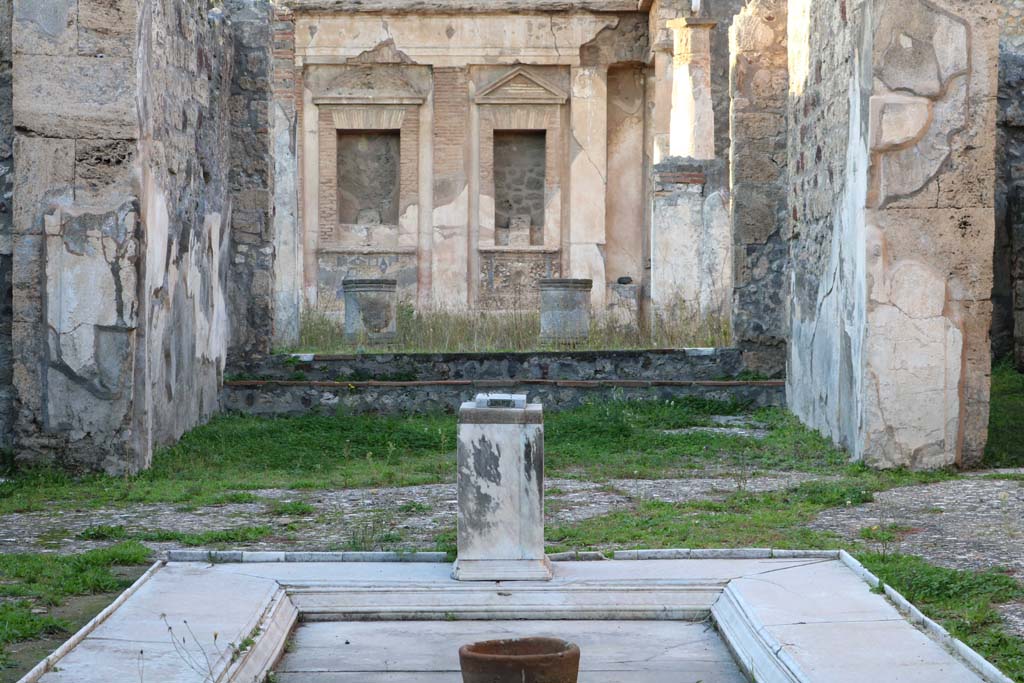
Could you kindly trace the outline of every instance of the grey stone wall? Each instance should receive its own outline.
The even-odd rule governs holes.
[[[743,371],[741,352],[737,349],[691,350],[668,350],[579,352],[575,351],[532,353],[369,354],[302,357],[276,356],[232,364],[227,378],[237,380],[287,380],[299,378],[310,381],[438,381],[461,380],[682,380],[717,380],[736,379]]]
[[[14,140],[12,97],[12,0],[0,0],[0,449],[9,448],[13,442],[13,364],[12,331],[13,317],[11,279],[12,257],[12,220],[14,172],[13,144]]]
[[[591,382],[541,380],[537,381],[463,381],[390,385],[342,383],[329,385],[298,382],[230,382],[225,384],[220,402],[225,412],[264,416],[299,415],[313,413],[326,414],[378,413],[402,415],[413,413],[455,412],[463,402],[471,400],[480,392],[517,393],[526,394],[530,402],[542,402],[546,411],[554,412],[574,408],[587,403],[651,400],[670,401],[688,397],[738,403],[756,408],[785,405],[785,394],[783,382],[690,383],[686,382]]]
[[[993,355],[998,358],[1012,357],[1018,368],[1024,370],[1024,49],[1004,39],[1001,52],[999,101],[1000,111],[997,151],[996,234],[994,259],[995,273],[992,336]]]
[[[136,452],[147,457],[141,464],[147,467],[152,447],[176,441],[184,432],[209,418],[217,408],[217,395],[226,359],[228,335],[225,295],[229,278],[228,219],[232,212],[229,191],[229,137],[233,127],[231,108],[233,41],[227,21],[219,11],[206,12],[205,3],[184,5],[178,0],[149,0],[143,13],[140,62],[141,153],[144,173],[153,179],[153,188],[143,188],[142,206],[165,205],[168,219],[165,225],[161,216],[145,216],[146,241],[140,302],[143,312],[140,328],[147,364],[142,377],[138,377],[134,411],[137,424],[151,424],[149,444],[141,444]]]
[[[999,105],[999,123],[996,149],[997,165],[995,206],[996,216],[996,236],[995,240],[992,339],[993,356],[997,358],[1012,358],[1017,367],[1024,372],[1024,0],[1001,0],[1004,12],[1001,22]]]
[[[527,132],[506,132],[496,131],[494,138],[495,227],[509,228],[511,218],[518,215],[529,215],[534,228],[530,243],[541,244],[544,221],[546,162],[545,137],[543,133]]]
[[[337,150],[338,222],[344,224],[378,225],[382,224],[397,225],[399,220],[399,187],[400,135],[397,131],[375,132],[355,132],[343,131],[338,134]]]
[[[455,411],[461,403],[481,392],[524,393],[551,412],[575,407],[587,402],[617,400],[668,400],[691,397],[748,403],[755,406],[780,406],[784,404],[783,382],[742,382],[742,354],[738,349],[690,350],[457,354],[374,354],[303,357],[276,356],[232,366],[221,395],[221,405],[224,411],[260,415],[295,415],[307,413],[372,412],[399,414]]]
[[[149,465],[154,445],[171,441],[215,411],[227,344],[225,288],[229,206],[227,192],[228,114],[232,51],[222,14],[175,0],[117,0],[100,3],[14,1],[13,38],[15,161],[12,288],[17,460],[116,473],[139,471]]]
[[[227,0],[225,8],[229,16],[234,47],[233,78],[231,84],[231,159],[230,182],[232,203],[230,271],[228,289],[231,334],[229,351],[232,356],[260,355],[270,352],[274,328],[274,157],[271,135],[271,83],[273,67],[272,5],[266,0]]]
[[[730,132],[731,205],[734,251],[733,333],[735,341],[747,353],[747,364],[751,370],[770,376],[781,376],[785,370],[788,329],[787,306],[789,283],[789,224],[787,214],[787,137],[786,110],[788,94],[787,5],[786,0],[753,0],[734,20],[732,28],[733,48],[729,78],[731,91]]]
[[[789,241],[792,269],[788,380],[788,397],[791,409],[808,424],[831,436],[838,444],[851,449],[857,448],[860,393],[858,388],[862,339],[867,318],[863,284],[857,284],[857,270],[865,255],[856,252],[856,245],[864,243],[863,191],[858,185],[866,185],[867,141],[861,137],[868,122],[861,117],[860,84],[853,56],[864,30],[863,6],[855,13],[852,4],[813,0],[801,0],[799,9],[807,12],[808,22],[802,35],[789,34],[791,87],[788,105]],[[797,12],[796,2],[789,4],[789,13]]]

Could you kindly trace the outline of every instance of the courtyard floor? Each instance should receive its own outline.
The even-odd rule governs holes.
[[[844,456],[781,410],[745,412],[741,407],[695,401],[672,404],[607,404],[547,416],[547,537],[551,551],[676,547],[846,548],[1017,680],[1024,681],[1024,453],[1019,424],[1024,412],[1024,377],[1003,366],[995,374],[989,470],[967,473],[876,472],[846,463]],[[0,682],[12,681],[102,607],[151,560],[176,547],[318,550],[453,550],[456,507],[454,482],[454,417],[383,418],[350,416],[342,420],[318,417],[272,420],[222,416],[158,455],[152,471],[131,479],[92,477],[75,480],[48,471],[11,474],[0,489]]]

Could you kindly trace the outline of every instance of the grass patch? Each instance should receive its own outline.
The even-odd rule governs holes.
[[[989,435],[984,462],[985,467],[1024,467],[1024,441],[1020,438],[1021,418],[1024,413],[1024,374],[1018,372],[1010,362],[1006,361],[993,366],[991,390],[991,405]]]
[[[268,526],[244,526],[238,528],[197,532],[186,532],[162,529],[140,532],[132,536],[139,541],[160,542],[172,542],[189,547],[247,543],[259,541],[271,535],[274,531]]]
[[[131,541],[75,555],[35,554],[0,554],[0,596],[17,599],[0,602],[0,667],[8,663],[5,647],[14,643],[50,635],[62,635],[71,629],[67,621],[45,614],[37,614],[32,611],[40,605],[51,607],[58,606],[69,597],[117,592],[126,589],[132,582],[116,572],[116,568],[142,565],[148,562],[152,551],[137,542]]]
[[[871,502],[874,493],[898,486],[935,482],[955,476],[948,472],[920,473],[904,471],[877,472],[858,466],[849,466],[842,480],[807,482],[789,490],[756,494],[737,492],[720,502],[710,501],[671,503],[660,501],[641,501],[634,510],[616,512],[582,521],[577,524],[548,528],[549,551],[630,549],[637,548],[726,548],[767,547],[787,549],[828,549],[841,547],[841,538],[835,534],[808,529],[806,525],[825,509]]]
[[[316,508],[310,504],[300,500],[290,501],[286,501],[274,500],[268,504],[268,511],[271,515],[278,516],[306,516],[316,513]]]
[[[884,582],[890,585],[929,616],[944,626],[951,634],[979,652],[1013,680],[1024,681],[1024,640],[1009,634],[995,606],[1002,603],[1024,600],[1024,587],[1011,576],[996,570],[973,572],[937,567],[918,557],[902,555],[866,553],[858,555],[858,559]]]
[[[70,631],[70,624],[65,620],[46,615],[37,614],[33,613],[33,604],[28,601],[19,601],[11,603],[0,603],[0,667],[7,666],[10,662],[4,650],[6,646],[18,642],[40,638],[49,635],[62,635]]]
[[[272,528],[265,526],[244,526],[231,529],[194,532],[160,529],[130,532],[123,526],[98,525],[86,529],[79,534],[80,539],[99,541],[129,539],[133,541],[162,542],[171,542],[190,547],[255,542],[263,539],[272,534]]]
[[[515,310],[500,312],[432,310],[416,311],[411,305],[401,304],[398,311],[396,341],[387,347],[387,352],[410,353],[503,352],[549,350],[564,350],[563,346],[540,344],[540,311]],[[576,350],[636,349],[702,347],[728,347],[731,343],[731,327],[728,312],[713,312],[705,315],[688,303],[680,301],[657,312],[655,321],[639,330],[616,324],[609,316],[599,316],[592,322],[589,340],[572,347]],[[303,312],[298,346],[285,351],[303,353],[361,353],[376,347],[368,347],[365,340],[346,340],[334,306],[328,300],[319,307]]]
[[[69,596],[112,592],[122,590],[130,583],[113,572],[111,568],[119,566],[137,566],[147,562],[151,554],[149,549],[134,540],[120,544],[75,555],[33,554],[0,554],[0,596],[33,599],[48,605],[56,605]]]
[[[53,508],[80,509],[146,503],[173,503],[190,510],[200,506],[267,502],[253,492],[266,488],[313,490],[429,484],[455,480],[456,417],[449,415],[396,417],[369,415],[309,416],[273,419],[231,415],[221,416],[187,434],[178,444],[157,452],[152,469],[133,477],[86,476],[77,478],[61,471],[41,469],[20,472],[0,486],[0,514]],[[748,474],[763,470],[833,471],[844,466],[846,456],[781,409],[758,410],[751,418],[769,425],[769,437],[763,440],[712,433],[669,434],[665,431],[709,424],[712,414],[741,414],[744,406],[697,399],[672,401],[608,402],[550,414],[546,418],[546,463],[549,476],[584,477],[592,479],[684,477],[709,468],[740,470]]]

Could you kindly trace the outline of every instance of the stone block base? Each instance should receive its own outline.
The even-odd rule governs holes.
[[[469,560],[459,559],[455,562],[452,575],[454,579],[461,581],[547,581],[553,579],[553,570],[550,560],[546,557],[535,560]]]

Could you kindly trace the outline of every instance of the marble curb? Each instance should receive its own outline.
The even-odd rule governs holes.
[[[109,605],[101,611],[66,641],[18,680],[18,683],[33,683],[41,678],[45,674],[54,669],[58,661],[80,644],[118,609],[126,602],[166,564],[163,560],[154,564],[128,588],[124,591]]]
[[[881,588],[886,596],[898,610],[913,624],[925,632],[945,648],[955,653],[989,683],[1015,683],[972,648],[953,636],[942,626],[925,615],[896,590],[883,582],[846,551],[841,551],[839,557],[840,561],[872,587],[876,589]]]
[[[260,563],[346,563],[357,562],[370,563],[374,562],[439,563],[446,563],[450,561],[446,552],[364,552],[360,551],[326,552],[247,551],[234,551],[191,549],[179,549],[167,551],[167,562],[201,562],[209,564]]]
[[[740,549],[669,549],[616,551],[613,556],[613,560],[669,560],[692,559],[716,559],[729,560],[752,559],[829,559],[834,560],[840,558],[840,551],[828,550],[789,550],[765,548],[742,548]]]

